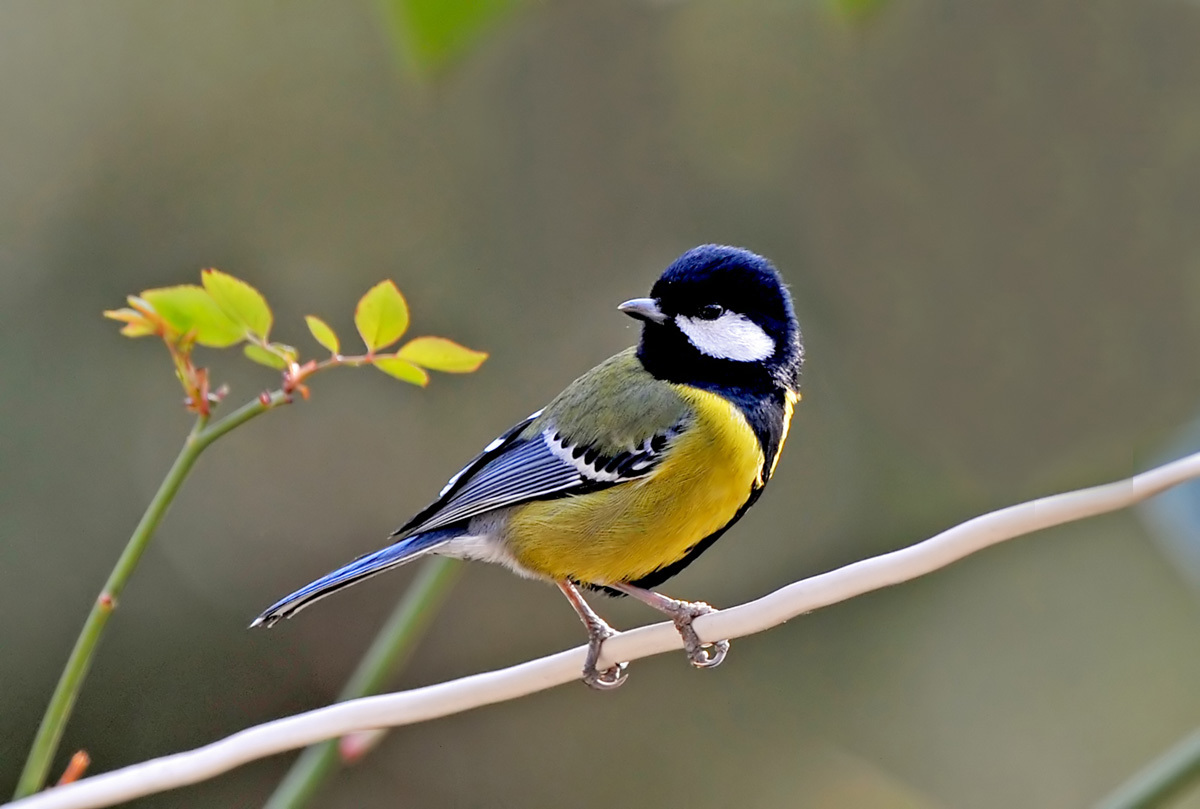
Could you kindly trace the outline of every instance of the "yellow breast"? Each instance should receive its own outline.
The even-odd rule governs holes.
[[[505,528],[506,545],[523,568],[554,579],[570,578],[582,582],[602,585],[636,580],[683,557],[699,541],[728,524],[756,487],[761,485],[764,457],[755,435],[737,407],[716,394],[685,386],[676,386],[695,412],[695,420],[675,441],[662,462],[648,476],[593,493],[522,505],[514,509]]]

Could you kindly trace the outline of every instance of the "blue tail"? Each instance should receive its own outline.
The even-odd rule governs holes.
[[[436,531],[411,536],[373,553],[364,555],[316,580],[275,603],[255,619],[250,626],[271,626],[282,619],[290,617],[303,608],[336,591],[379,573],[407,563],[429,552],[449,539],[456,532]]]

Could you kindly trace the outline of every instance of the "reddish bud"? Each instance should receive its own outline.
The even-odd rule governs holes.
[[[60,786],[74,782],[81,778],[90,764],[90,756],[83,750],[79,750],[71,758],[63,774],[57,783]]]
[[[353,764],[358,762],[384,738],[386,731],[382,729],[374,729],[363,731],[358,731],[339,738],[338,746],[339,754],[344,764]]]
[[[101,607],[108,610],[114,609],[116,603],[111,594],[106,592],[99,595],[98,602]]]
[[[270,406],[271,402],[271,395],[268,391],[264,391],[259,395],[258,399],[259,403],[265,407]]]

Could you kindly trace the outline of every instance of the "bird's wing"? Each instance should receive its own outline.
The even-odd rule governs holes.
[[[621,354],[580,378],[544,410],[533,414],[488,445],[483,452],[450,480],[436,500],[393,534],[396,539],[442,528],[489,511],[535,500],[584,493],[643,477],[653,471],[673,441],[689,424],[688,412],[674,393],[649,400],[636,389],[645,382],[633,356]],[[621,376],[621,398],[630,397],[635,408],[605,435],[598,435],[593,417],[576,425],[571,406],[577,401],[591,401],[590,414],[603,416],[610,405],[613,376]]]
[[[526,420],[512,429],[495,449],[484,453],[454,477],[437,500],[398,530],[394,536],[399,537],[430,531],[468,519],[484,512],[538,499],[584,493],[642,477],[652,471],[661,458],[671,438],[682,430],[667,430],[647,438],[641,445],[607,453],[594,446],[570,443],[569,439],[549,428],[521,440],[518,435],[532,420]]]

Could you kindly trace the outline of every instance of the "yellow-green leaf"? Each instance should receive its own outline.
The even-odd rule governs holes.
[[[474,351],[446,338],[434,337],[418,337],[405,344],[397,353],[397,357],[431,370],[454,373],[466,373],[476,371],[488,356],[485,352]]]
[[[142,291],[141,296],[169,325],[182,334],[194,332],[196,343],[210,347],[223,348],[237,344],[244,339],[245,329],[227,316],[204,288],[194,285],[182,285]]]
[[[421,368],[405,360],[400,359],[394,356],[387,356],[374,359],[374,365],[382,371],[398,379],[423,387],[429,383],[429,375]]]
[[[144,316],[139,312],[130,308],[120,308],[122,309],[104,310],[102,314],[106,318],[112,319],[125,322],[132,322],[135,320],[143,320]]]
[[[206,269],[201,273],[203,287],[226,315],[232,320],[264,340],[272,327],[273,315],[264,297],[251,285],[233,276],[214,269]]]
[[[407,304],[393,281],[386,280],[371,288],[358,302],[355,312],[355,324],[369,352],[374,352],[387,347],[397,341],[407,328],[409,320]]]
[[[298,351],[292,346],[277,342],[273,342],[269,344],[269,350],[273,353],[283,358],[289,363],[293,363],[298,361]]]
[[[124,308],[116,310],[105,310],[102,316],[125,323],[120,332],[123,336],[136,337],[147,336],[155,334],[155,325],[146,318],[142,313],[130,308]]]
[[[256,344],[251,343],[244,346],[244,353],[246,357],[255,362],[275,369],[282,370],[287,367],[288,361],[284,358]]]
[[[335,355],[340,352],[340,341],[336,334],[329,325],[316,316],[308,315],[305,320],[311,334],[318,343]]]

